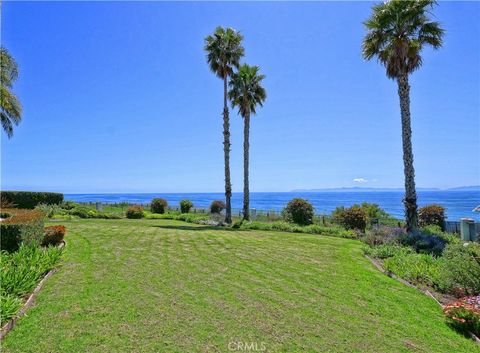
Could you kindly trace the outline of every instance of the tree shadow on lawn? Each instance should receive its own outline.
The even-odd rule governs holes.
[[[192,226],[180,225],[176,226],[170,225],[153,225],[150,227],[155,227],[165,229],[177,230],[194,231],[207,231],[211,230],[222,231],[235,231],[239,229],[235,229],[219,226],[212,226],[204,225]]]

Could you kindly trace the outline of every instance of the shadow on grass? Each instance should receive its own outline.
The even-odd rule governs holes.
[[[155,227],[165,229],[177,230],[194,231],[207,231],[211,230],[222,231],[234,231],[238,229],[234,229],[221,226],[217,226],[199,225],[195,226],[181,225],[176,226],[172,225],[153,225],[150,227]]]

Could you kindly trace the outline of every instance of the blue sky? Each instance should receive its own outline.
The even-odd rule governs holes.
[[[361,22],[369,16],[372,2],[247,3],[73,2],[3,2],[2,44],[8,48],[19,64],[20,76],[14,89],[24,108],[23,120],[10,141],[2,134],[1,149],[2,189],[28,189],[70,192],[206,192],[223,190],[222,111],[222,82],[209,71],[203,50],[203,39],[218,25],[235,27],[243,32],[247,63],[259,65],[266,76],[267,102],[251,121],[251,191],[288,191],[292,189],[348,186],[401,187],[403,183],[399,106],[395,82],[386,78],[383,68],[375,62],[365,62],[361,56],[361,41],[365,32]],[[476,2],[441,2],[433,12],[446,30],[444,47],[440,51],[425,50],[423,67],[411,77],[411,105],[416,174],[418,187],[445,187],[480,184],[480,4]],[[242,190],[242,121],[235,111],[231,113],[232,148],[231,165],[234,192]]]

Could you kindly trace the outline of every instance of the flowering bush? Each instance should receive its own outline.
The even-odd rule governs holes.
[[[213,214],[221,213],[226,206],[224,202],[220,200],[216,200],[212,202],[210,206],[210,212]]]
[[[445,213],[445,208],[439,205],[431,204],[433,205],[427,205],[419,209],[418,214],[418,219],[420,227],[431,225],[436,225],[442,229],[444,229]]]
[[[143,208],[144,207],[138,206],[131,206],[127,209],[126,213],[126,217],[130,219],[139,219],[144,217]]]
[[[404,229],[397,227],[392,227],[381,225],[367,230],[365,234],[360,238],[363,242],[373,247],[376,246],[383,245],[400,244],[402,238],[406,236],[406,232]]]
[[[66,228],[62,225],[55,225],[57,226],[53,226],[45,227],[45,233],[44,238],[42,244],[44,246],[53,245],[57,245],[61,242],[63,241],[66,232]]]
[[[444,307],[444,312],[450,321],[450,323],[459,329],[463,331],[469,331],[474,333],[475,335],[480,336],[480,295],[463,298]]]

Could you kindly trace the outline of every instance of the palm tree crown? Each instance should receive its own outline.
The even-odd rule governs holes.
[[[224,79],[233,73],[233,67],[238,67],[240,59],[244,54],[244,49],[241,44],[243,37],[239,32],[232,28],[224,28],[219,26],[215,30],[213,34],[206,37],[205,40],[205,50],[207,53],[207,61],[210,67],[211,71],[215,73],[218,77]]]
[[[435,5],[435,0],[391,0],[384,3],[374,6],[372,16],[364,23],[368,31],[363,43],[363,57],[369,60],[376,56],[381,63],[386,67],[387,76],[393,79],[411,73],[420,67],[422,63],[421,51],[424,45],[429,45],[436,49],[442,46],[442,37],[444,32],[439,23],[429,19],[429,10]]]
[[[18,77],[18,65],[5,48],[1,47],[0,50],[0,113],[2,128],[10,139],[13,135],[13,125],[18,125],[21,120],[21,105],[17,98],[11,91],[13,84]]]
[[[244,117],[251,113],[256,115],[256,105],[262,106],[266,98],[266,90],[262,87],[261,82],[265,77],[265,75],[259,74],[259,66],[250,66],[244,63],[235,74],[234,72],[229,83],[230,88],[229,93],[229,97],[233,107],[238,106],[240,115]]]

